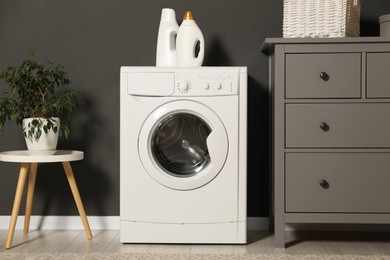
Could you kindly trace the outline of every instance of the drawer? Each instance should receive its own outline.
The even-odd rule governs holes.
[[[286,54],[286,98],[361,98],[361,53],[341,53],[339,54],[327,53],[321,54]]]
[[[388,187],[390,182],[390,153],[286,153],[286,169],[285,176],[286,192],[285,196],[286,202],[286,212],[305,212],[362,213],[390,213],[390,202],[389,204],[390,190]]]
[[[376,147],[381,148],[390,147],[390,103],[337,103],[333,104],[286,104],[286,124],[285,135],[286,139],[285,144],[287,148],[349,148]]]
[[[390,98],[390,70],[389,72],[390,64],[390,53],[368,53],[367,56],[367,98]]]

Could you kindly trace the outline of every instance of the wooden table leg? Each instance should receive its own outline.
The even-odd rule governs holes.
[[[31,214],[33,200],[35,185],[37,169],[38,164],[36,163],[31,163],[30,166],[29,178],[26,205],[25,215],[24,226],[24,232],[26,235],[29,231],[29,227]]]
[[[29,163],[22,163],[20,169],[18,181],[15,196],[12,212],[6,243],[6,249],[12,248],[11,247],[13,238],[16,224],[22,198],[24,186],[28,172]]]
[[[92,235],[88,221],[86,215],[77,186],[71,166],[69,162],[62,162],[69,184],[71,189],[82,221],[88,240],[92,239]]]

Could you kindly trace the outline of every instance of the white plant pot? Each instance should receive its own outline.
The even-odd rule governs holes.
[[[33,151],[51,151],[56,150],[59,135],[60,125],[60,120],[58,117],[54,117],[50,119],[52,119],[55,127],[59,130],[55,133],[52,128],[46,132],[48,133],[45,132],[42,126],[39,128],[41,132],[41,136],[38,139],[34,137],[25,137],[26,142],[28,150]],[[28,128],[29,122],[31,125],[31,122],[35,119],[41,120],[43,121],[47,121],[47,119],[43,118],[27,118],[22,121],[22,125],[24,130]]]

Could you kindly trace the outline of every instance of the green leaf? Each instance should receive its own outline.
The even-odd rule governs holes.
[[[33,127],[35,127],[39,125],[40,121],[37,119],[33,119],[31,123],[32,123]]]
[[[41,137],[42,133],[43,132],[39,129],[38,128],[35,138],[36,136],[36,140],[37,140]]]

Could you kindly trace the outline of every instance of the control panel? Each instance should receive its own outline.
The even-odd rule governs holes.
[[[238,75],[237,71],[215,70],[198,70],[194,73],[195,70],[191,72],[185,71],[175,71],[175,87],[174,96],[210,96],[229,95],[233,95],[238,94]]]

